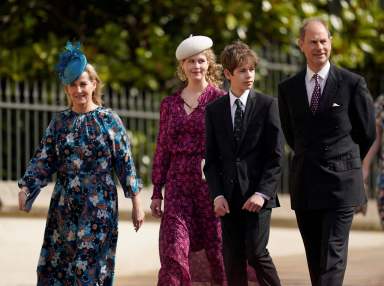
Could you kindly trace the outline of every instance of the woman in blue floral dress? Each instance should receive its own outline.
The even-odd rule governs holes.
[[[125,195],[133,200],[132,218],[136,231],[141,227],[144,217],[138,194],[141,188],[141,183],[136,173],[130,149],[129,139],[121,120],[116,113],[101,106],[101,82],[95,70],[87,61],[79,46],[75,47],[68,43],[65,52],[61,55],[58,69],[59,75],[70,103],[70,109],[57,113],[47,128],[39,146],[27,168],[25,174],[19,182],[19,208],[28,212],[41,187],[45,186],[53,173],[57,172],[57,179],[50,203],[43,244],[37,269],[38,277],[37,285],[96,285],[103,286],[112,285],[113,279],[116,247],[118,232],[118,207],[116,187],[113,177],[114,171],[120,181]]]

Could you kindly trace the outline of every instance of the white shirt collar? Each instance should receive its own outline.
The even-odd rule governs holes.
[[[327,62],[322,69],[318,72],[317,73],[320,77],[322,80],[326,80],[328,76],[330,68],[330,63],[328,60]],[[310,81],[315,73],[310,69],[308,65],[307,66],[306,77],[308,81]]]
[[[236,97],[232,92],[231,90],[229,91],[230,101],[230,105],[232,108],[235,104],[235,100],[239,98],[244,108],[246,106],[247,100],[250,90],[251,89],[246,89],[240,97]]]

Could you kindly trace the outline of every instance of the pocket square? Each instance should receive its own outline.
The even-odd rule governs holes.
[[[340,105],[336,103],[334,103],[333,102],[332,107],[339,107]]]

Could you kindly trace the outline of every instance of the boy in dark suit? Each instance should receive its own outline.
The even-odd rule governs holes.
[[[230,82],[230,90],[227,95],[223,96],[207,106],[206,111],[206,160],[204,171],[214,205],[215,214],[221,217],[223,237],[224,261],[229,286],[240,286],[247,285],[247,262],[255,269],[260,285],[280,285],[280,281],[271,257],[266,247],[268,242],[270,225],[271,209],[279,206],[276,192],[281,174],[281,159],[283,155],[282,136],[276,100],[270,97],[252,90],[255,74],[255,69],[258,60],[256,54],[245,44],[241,42],[236,42],[224,48],[220,58],[224,69],[224,75]]]

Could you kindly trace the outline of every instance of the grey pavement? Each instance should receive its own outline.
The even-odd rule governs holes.
[[[0,217],[0,285],[7,286],[27,286],[36,285],[36,276],[35,271],[42,241],[45,223],[45,218],[24,218]],[[149,286],[156,285],[156,278],[159,267],[158,248],[158,236],[159,222],[146,222],[137,234],[130,221],[121,221],[119,225],[119,235],[116,259],[116,286]],[[348,270],[346,276],[346,286],[375,286],[384,285],[382,265],[384,257],[384,236],[381,232],[373,231],[353,231],[350,236],[350,250]],[[272,227],[271,232],[269,250],[275,262],[284,285],[294,286],[309,285],[304,252],[299,233],[296,228],[286,228]],[[370,281],[376,281],[376,284],[365,284]],[[358,281],[363,284],[357,284],[353,281]]]
[[[349,252],[349,259],[344,281],[343,286],[384,286],[384,275],[382,263],[383,259],[383,247],[375,248],[369,248],[359,249],[351,248]],[[310,280],[304,254],[297,254],[299,255],[279,256],[274,256],[274,262],[277,268],[280,279],[283,286],[310,286]],[[149,273],[129,276],[117,277],[116,286],[151,286],[156,285],[157,272],[149,272]]]
[[[0,182],[0,199],[2,203],[0,214],[0,286],[25,286],[36,285],[36,276],[35,271],[43,236],[47,207],[49,203],[52,185],[43,190],[36,202],[31,213],[27,214],[16,211],[17,195],[16,182]],[[125,219],[121,220],[119,226],[119,236],[116,260],[116,286],[149,286],[156,285],[157,272],[159,268],[158,247],[158,235],[159,223],[155,220],[149,220],[147,214],[147,220],[137,234],[134,230],[131,222]],[[354,220],[354,228],[350,236],[350,248],[349,261],[344,286],[384,286],[383,268],[384,254],[384,233],[380,231],[375,202],[371,200],[368,207],[368,212],[367,216],[357,215]],[[282,285],[293,286],[310,285],[304,251],[299,233],[295,225],[294,213],[290,209],[288,196],[282,195],[281,199],[282,207],[274,210],[272,216],[272,225],[269,249],[274,260],[282,280]],[[131,208],[130,200],[124,199],[120,190],[119,201],[119,208],[123,218],[127,218]],[[149,212],[150,190],[144,190],[141,195],[147,213]],[[372,228],[377,231],[367,231]],[[292,226],[290,228],[280,226]],[[17,214],[22,214],[19,218]]]

